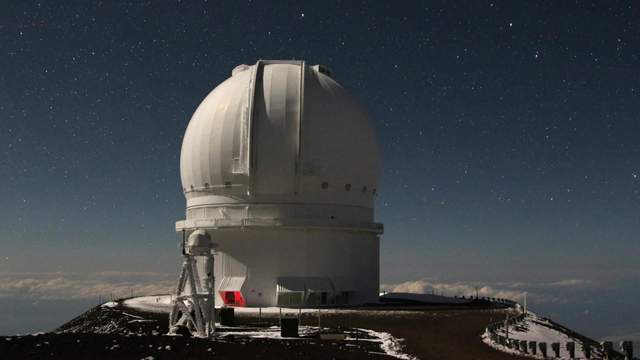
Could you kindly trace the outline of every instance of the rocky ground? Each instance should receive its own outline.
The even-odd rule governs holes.
[[[321,341],[313,339],[293,340],[256,339],[248,340],[222,340],[214,341],[191,338],[147,335],[141,336],[131,336],[115,334],[90,334],[49,333],[35,336],[12,337],[0,344],[0,353],[3,359],[150,359],[254,359],[387,359],[387,355],[377,353],[374,346],[365,347],[358,345],[339,342]]]
[[[488,323],[504,318],[506,309],[466,308],[462,309],[418,308],[400,310],[395,308],[347,310],[322,312],[319,328],[317,313],[301,313],[301,338],[279,338],[277,314],[263,314],[259,319],[253,314],[237,314],[235,327],[222,327],[214,340],[177,336],[166,336],[168,319],[166,314],[141,311],[117,305],[113,307],[97,307],[65,324],[51,333],[0,338],[0,359],[209,359],[213,358],[246,359],[415,359],[517,359],[518,357],[497,351],[482,343],[480,336]],[[322,340],[317,336],[320,328],[323,333],[344,334],[346,340]]]

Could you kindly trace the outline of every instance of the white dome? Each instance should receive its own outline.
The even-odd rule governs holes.
[[[214,89],[199,106],[192,117],[183,140],[180,163],[182,184],[187,201],[187,207],[226,202],[269,203],[309,203],[354,206],[372,208],[377,185],[377,150],[374,133],[364,112],[344,88],[331,78],[325,68],[318,66],[307,66],[301,61],[259,61],[254,66],[242,65],[235,68],[232,76]]]
[[[305,294],[297,300],[299,304],[363,304],[377,301],[379,286],[379,237],[383,230],[382,224],[375,222],[373,202],[377,186],[377,150],[374,133],[364,112],[341,86],[333,80],[327,70],[319,66],[307,66],[302,61],[258,61],[254,66],[241,65],[232,70],[232,76],[214,89],[196,110],[186,131],[181,150],[181,177],[186,200],[186,218],[176,222],[176,230],[189,240],[186,250],[192,254],[207,254],[207,240],[216,245],[214,268],[217,305],[250,306],[291,306],[291,291]]]

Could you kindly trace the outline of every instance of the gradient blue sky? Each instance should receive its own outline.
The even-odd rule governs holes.
[[[532,302],[545,312],[594,337],[640,332],[632,304],[640,301],[637,286],[640,280],[640,162],[640,111],[640,3],[631,1],[568,2],[456,1],[396,2],[174,2],[7,1],[0,12],[0,188],[0,298],[22,309],[49,309],[52,303],[81,312],[82,306],[69,307],[59,290],[66,287],[81,304],[93,302],[79,286],[96,286],[95,292],[124,291],[173,276],[179,264],[173,221],[183,217],[184,201],[179,182],[179,149],[184,131],[195,106],[239,64],[263,59],[301,59],[330,66],[338,80],[368,109],[381,146],[382,165],[376,218],[385,224],[381,253],[381,279],[386,285],[415,280],[459,292],[457,285],[488,285],[492,291],[532,292]],[[152,274],[134,281],[105,279],[102,273],[112,272]],[[0,328],[0,332],[40,329],[36,318],[30,327]]]

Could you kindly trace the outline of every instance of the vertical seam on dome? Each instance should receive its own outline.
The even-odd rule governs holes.
[[[208,170],[208,164],[204,164],[204,158],[208,158],[208,156],[210,149],[206,142],[206,141],[211,138],[205,135],[205,130],[212,122],[208,119],[212,116],[209,110],[213,105],[215,110],[215,101],[208,101],[204,112],[199,118],[198,126],[196,134],[196,140],[197,158],[195,162],[196,166],[194,166],[194,173],[197,173],[197,176],[194,176],[194,186],[196,189],[200,188],[205,181],[205,177],[204,173]],[[216,99],[213,96],[211,100]]]
[[[238,96],[234,96],[233,102],[230,104],[231,111],[239,116],[239,120],[233,122],[231,145],[231,176],[235,183],[237,178],[241,175],[246,173],[243,168],[243,137],[246,133],[245,125],[246,119],[246,107],[245,96],[247,93],[249,88],[246,81],[243,81],[238,84],[236,91],[234,93],[241,94]],[[244,184],[244,179],[242,179]]]
[[[295,178],[294,193],[299,194],[301,190],[301,179],[302,157],[302,127],[304,111],[304,90],[305,82],[306,66],[304,61],[300,62],[301,71],[300,69],[299,81],[300,85],[299,92],[299,104],[297,140],[296,162],[295,165]]]
[[[243,94],[245,83],[238,81],[232,90],[232,94],[234,94],[226,104],[224,111],[224,122],[222,123],[220,143],[220,149],[228,149],[230,152],[220,160],[220,166],[224,174],[228,174],[228,178],[221,178],[219,183],[224,184],[228,182],[235,184],[234,173],[234,143],[241,134],[237,134],[236,130],[242,119],[237,117],[242,115],[241,107],[242,97],[235,96],[235,94]]]
[[[260,74],[264,66],[262,60],[258,60],[255,65],[255,70],[252,75],[250,85],[253,86],[253,91],[248,98],[249,108],[249,117],[248,121],[249,125],[248,134],[249,138],[247,155],[248,177],[248,187],[247,192],[249,195],[253,194],[255,159],[254,147],[255,129],[254,123],[255,115],[255,106],[254,106],[256,94],[258,90],[258,81],[260,78]]]
[[[202,137],[206,136],[208,140],[206,144],[206,159],[205,166],[207,170],[207,177],[212,184],[221,184],[222,179],[214,178],[216,174],[221,174],[222,171],[220,158],[224,155],[222,151],[222,146],[220,142],[223,124],[226,120],[225,117],[226,113],[223,112],[221,125],[217,120],[220,104],[216,102],[211,113],[210,125],[206,132],[202,131]],[[214,150],[218,157],[218,159],[212,159],[212,154]],[[217,132],[218,138],[215,137],[217,125],[221,128]],[[227,97],[221,96],[221,100]],[[217,147],[213,145],[217,143]]]

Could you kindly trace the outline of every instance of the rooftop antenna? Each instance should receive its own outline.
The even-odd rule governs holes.
[[[215,330],[215,308],[214,289],[215,285],[214,270],[214,257],[216,244],[213,243],[208,233],[203,230],[196,230],[191,233],[185,243],[185,233],[183,229],[183,264],[176,290],[176,295],[172,302],[172,307],[169,320],[169,334],[176,334],[180,328],[185,328],[194,336],[204,338],[212,337]],[[197,258],[203,258],[203,266],[199,267],[197,263]],[[200,273],[199,268],[203,269],[205,273],[204,277]],[[204,285],[200,282],[204,279]]]

